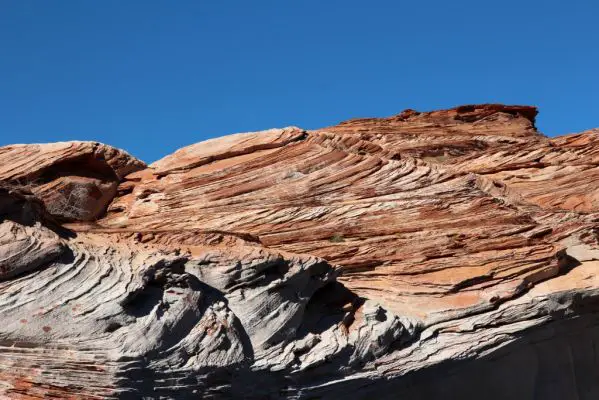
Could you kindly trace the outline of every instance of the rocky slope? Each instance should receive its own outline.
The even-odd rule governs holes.
[[[148,166],[124,152],[102,144],[82,142],[0,147],[0,395],[10,399],[61,398],[357,398],[448,399],[486,398],[591,399],[599,398],[599,360],[595,349],[599,338],[599,130],[550,139],[536,131],[534,106],[470,105],[425,113],[407,110],[393,117],[349,120],[336,126],[310,131],[294,127],[226,136],[188,146]]]

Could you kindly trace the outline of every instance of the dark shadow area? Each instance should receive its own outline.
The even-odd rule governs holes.
[[[575,258],[563,252],[558,255],[558,262],[559,274],[557,275],[562,275],[566,274],[576,267],[582,264]]]
[[[579,312],[587,309],[590,313],[548,323],[523,332],[517,336],[515,341],[479,359],[463,360],[451,360],[395,378],[355,379],[340,381],[336,383],[319,386],[317,381],[310,381],[311,390],[305,390],[289,388],[289,393],[300,399],[324,399],[341,397],[345,399],[460,400],[562,400],[567,399],[590,400],[599,399],[599,353],[595,350],[599,344],[599,300],[581,297],[576,307]]]
[[[0,223],[5,220],[9,220],[24,226],[33,226],[36,222],[40,222],[47,228],[53,231],[61,237],[66,238],[71,238],[76,237],[76,233],[63,227],[59,222],[48,213],[42,201],[35,197],[32,193],[25,189],[0,182]]]
[[[309,333],[321,333],[327,330],[332,326],[342,324],[348,326],[353,323],[355,311],[364,303],[365,299],[361,298],[352,292],[339,282],[335,281],[329,283],[317,290],[311,298],[306,307],[302,324],[298,330],[297,337],[300,338],[304,337]]]
[[[89,154],[85,154],[80,156],[52,164],[49,168],[40,171],[38,175],[31,178],[34,183],[42,184],[47,183],[64,176],[74,176],[92,178],[104,181],[119,181],[117,175],[107,163],[99,155]]]

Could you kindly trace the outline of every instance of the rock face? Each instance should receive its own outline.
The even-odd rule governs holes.
[[[48,144],[26,145],[13,145],[0,148],[0,176],[5,183],[26,187],[45,203],[47,210],[58,219],[90,221],[100,217],[115,195],[118,184],[127,174],[144,168],[145,164],[122,151],[102,144],[89,142],[63,142]]]
[[[539,399],[599,398],[599,213],[599,130],[549,139],[535,129],[536,107],[472,104],[452,109],[421,113],[409,109],[394,117],[351,120],[332,127],[311,131],[293,127],[233,135],[188,146],[148,166],[124,152],[102,144],[81,142],[0,147],[0,393],[8,399],[63,398],[264,398]]]

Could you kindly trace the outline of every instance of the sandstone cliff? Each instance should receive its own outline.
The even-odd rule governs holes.
[[[536,107],[486,104],[429,112],[405,111],[393,117],[348,120],[336,126],[310,131],[294,127],[233,135],[190,145],[148,166],[123,151],[99,143],[77,142],[0,147],[0,394],[9,399],[63,398],[247,398],[532,399],[599,399],[599,361],[596,349],[599,337],[599,129],[550,139],[535,130]]]

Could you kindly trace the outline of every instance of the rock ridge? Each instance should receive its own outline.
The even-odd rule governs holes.
[[[293,127],[232,135],[193,144],[148,165],[121,150],[91,141],[0,147],[0,395],[15,399],[58,398],[350,398],[465,399],[478,397],[529,399],[596,398],[599,394],[599,361],[594,351],[599,335],[599,130],[547,139],[535,126],[537,107],[484,104],[427,112],[408,110],[389,118],[359,118],[314,131]]]

